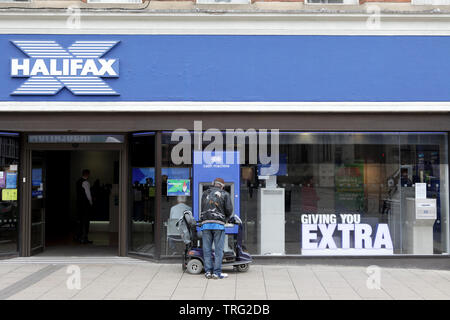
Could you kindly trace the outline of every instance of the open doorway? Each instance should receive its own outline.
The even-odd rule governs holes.
[[[83,150],[48,150],[40,151],[32,150],[32,214],[33,226],[40,226],[36,224],[41,220],[41,227],[36,229],[41,230],[41,240],[44,245],[41,255],[56,256],[64,256],[117,255],[118,251],[119,211],[119,162],[120,152],[108,150],[103,151]],[[81,243],[79,238],[80,234],[80,210],[77,201],[77,181],[81,178],[83,169],[88,169],[90,173],[88,180],[92,203],[89,212],[89,226],[87,236],[89,243]],[[40,238],[36,235],[35,240]]]

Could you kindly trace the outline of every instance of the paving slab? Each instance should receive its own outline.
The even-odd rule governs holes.
[[[226,270],[229,275],[227,279],[218,280],[206,279],[203,274],[193,275],[182,272],[179,264],[163,264],[148,262],[133,263],[133,258],[120,263],[114,263],[114,259],[99,259],[97,264],[94,258],[83,264],[84,260],[77,261],[73,259],[64,265],[64,260],[58,259],[58,267],[51,263],[27,263],[25,258],[22,263],[0,263],[0,293],[5,299],[44,300],[74,299],[141,300],[194,300],[215,299],[232,300],[236,299],[255,300],[289,300],[293,299],[308,300],[350,299],[355,300],[384,300],[397,299],[426,300],[431,299],[450,300],[450,270],[433,270],[406,268],[380,268],[380,289],[372,289],[367,286],[368,275],[365,267],[321,265],[252,265],[248,272],[243,273]],[[67,282],[75,265],[79,267],[81,288],[69,288]]]

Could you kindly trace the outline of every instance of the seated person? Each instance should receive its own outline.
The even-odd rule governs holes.
[[[172,252],[175,248],[175,241],[173,240],[174,236],[179,239],[179,233],[176,227],[176,223],[183,215],[186,210],[192,211],[192,208],[186,204],[187,199],[186,196],[177,196],[177,204],[170,209],[170,213],[168,222],[167,227],[167,233],[169,248]]]

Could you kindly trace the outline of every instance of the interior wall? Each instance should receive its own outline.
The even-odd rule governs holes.
[[[119,161],[119,152],[115,151],[97,151],[75,150],[71,152],[71,171],[70,175],[71,197],[72,204],[71,207],[71,216],[76,217],[76,182],[81,176],[82,169],[90,169],[90,176],[89,180],[91,187],[98,178],[101,184],[114,184],[114,166],[115,162]]]

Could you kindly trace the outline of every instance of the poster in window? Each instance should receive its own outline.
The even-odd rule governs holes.
[[[351,164],[345,164],[341,166],[337,166],[335,170],[335,202],[337,210],[346,212],[361,213],[364,209],[364,162],[356,162]]]
[[[6,176],[4,171],[0,171],[0,189],[2,189],[6,187]]]
[[[17,187],[17,173],[15,172],[7,172],[6,175],[6,188],[9,189],[16,189]]]
[[[17,189],[2,189],[2,201],[16,201],[17,199]]]

